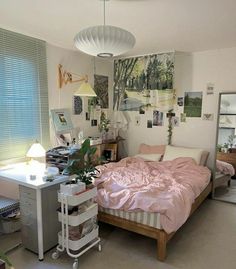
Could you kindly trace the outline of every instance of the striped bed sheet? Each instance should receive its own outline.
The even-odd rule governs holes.
[[[141,211],[131,212],[120,210],[105,208],[99,206],[99,211],[102,212],[115,216],[128,220],[135,222],[152,227],[159,229],[162,229],[162,227],[160,223],[160,213],[150,212]]]

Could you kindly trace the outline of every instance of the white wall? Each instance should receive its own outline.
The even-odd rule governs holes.
[[[85,121],[85,113],[87,109],[87,98],[83,98],[83,106],[85,110],[79,115],[73,115],[72,103],[73,97],[73,93],[80,85],[80,83],[76,83],[68,84],[60,89],[58,87],[58,72],[57,68],[59,64],[62,64],[64,69],[69,72],[81,75],[87,74],[89,78],[89,83],[93,86],[94,78],[94,58],[82,53],[76,51],[72,51],[64,49],[48,44],[47,49],[48,80],[49,98],[49,109],[65,108],[69,108],[72,115],[72,119],[74,126],[78,128],[84,132],[84,136],[90,136],[99,134],[98,127],[91,127],[90,121]],[[111,62],[96,58],[95,63],[95,73],[101,75],[109,75],[109,99],[110,107],[112,107],[112,79],[110,79],[112,76],[112,64]],[[51,128],[51,140],[52,146],[56,146],[53,128]]]
[[[187,123],[180,123],[180,127],[175,127],[173,131],[173,144],[183,146],[204,148],[210,151],[210,157],[208,163],[209,167],[213,167],[213,161],[215,152],[216,128],[217,122],[218,104],[219,92],[236,92],[236,81],[235,77],[236,71],[236,47],[232,48],[192,53],[176,53],[175,60],[175,81],[174,86],[176,90],[177,96],[184,96],[184,92],[189,91],[203,91],[203,102],[202,113],[214,113],[214,121],[205,121],[200,118],[187,118]],[[165,126],[161,127],[154,127],[151,129],[147,129],[146,124],[147,119],[152,119],[152,112],[148,112],[144,115],[140,115],[142,120],[140,126],[135,126],[134,120],[136,115],[139,115],[138,112],[128,112],[132,120],[130,127],[127,133],[127,140],[128,154],[132,155],[136,154],[140,143],[155,144],[167,144],[167,119],[165,119]],[[215,84],[215,90],[213,95],[206,95],[206,87],[209,82]],[[182,112],[182,108],[176,106],[175,111],[177,117]]]

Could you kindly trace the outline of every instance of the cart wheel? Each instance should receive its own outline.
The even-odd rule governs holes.
[[[99,243],[98,246],[98,251],[101,252],[102,248],[101,243]]]
[[[59,258],[59,252],[55,251],[57,252],[53,252],[51,256],[53,260],[54,259],[55,260]]]
[[[74,268],[72,269],[78,269],[79,265],[78,263],[78,259],[75,259],[75,260],[72,267]]]

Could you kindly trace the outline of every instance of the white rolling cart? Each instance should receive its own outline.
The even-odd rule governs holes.
[[[66,195],[59,192],[58,195],[58,200],[61,204],[61,212],[58,212],[58,217],[61,224],[62,229],[58,236],[58,245],[56,251],[52,254],[52,258],[55,259],[59,258],[60,253],[66,250],[67,254],[73,258],[75,258],[73,265],[73,269],[78,269],[78,257],[79,257],[91,248],[96,245],[98,245],[98,250],[101,251],[101,246],[100,239],[98,235],[98,231],[99,229],[97,224],[92,225],[94,228],[77,240],[71,240],[69,237],[69,231],[70,227],[76,227],[76,229],[83,226],[85,222],[91,219],[95,219],[97,215],[98,211],[98,206],[96,202],[91,202],[84,212],[73,215],[68,215],[68,206],[76,207],[84,203],[89,201],[93,201],[93,198],[96,196],[97,192],[96,186],[83,192],[77,195]]]

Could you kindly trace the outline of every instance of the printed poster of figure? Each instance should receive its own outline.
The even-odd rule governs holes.
[[[154,110],[153,113],[153,126],[163,126],[163,112],[157,111],[158,110]]]
[[[80,96],[74,96],[74,113],[75,115],[79,115],[81,114],[83,109],[82,100]]]
[[[97,98],[97,102],[95,102],[100,104],[102,109],[109,108],[108,87],[108,76],[98,75],[94,75],[94,90],[97,95],[96,100]]]
[[[185,92],[184,103],[184,113],[186,113],[186,117],[201,117],[202,109],[202,92]]]

